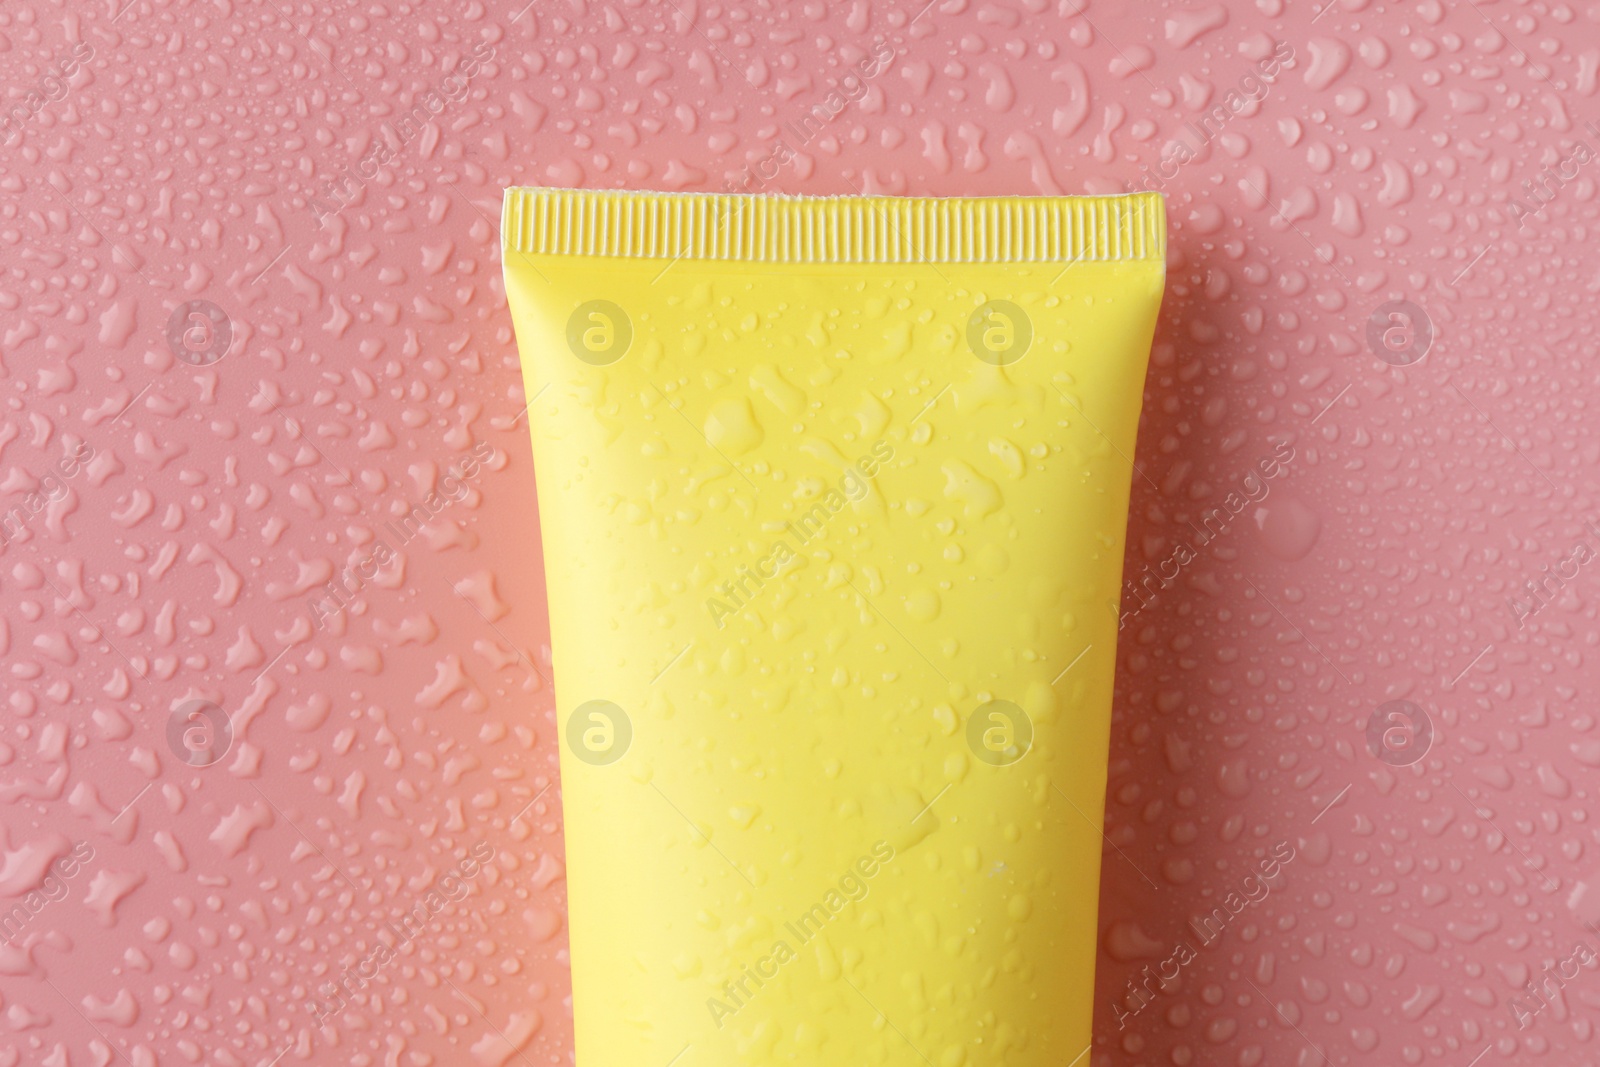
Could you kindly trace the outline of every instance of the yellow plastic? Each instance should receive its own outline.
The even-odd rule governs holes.
[[[524,369],[549,594],[566,839],[578,1067],[725,1067],[738,1064],[1065,1067],[1084,1061],[1090,1037],[1103,802],[1130,470],[1148,353],[1164,280],[1164,212],[1159,195],[982,199],[782,198],[509,189],[503,221],[505,280]]]

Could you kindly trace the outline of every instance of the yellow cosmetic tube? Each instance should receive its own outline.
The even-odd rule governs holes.
[[[1098,887],[1119,597],[1136,423],[1165,271],[1165,218],[1161,197],[805,198],[512,189],[504,199],[504,277],[524,372],[549,599],[566,844],[576,1055],[578,1067],[724,1067],[753,1064],[1058,1067],[1083,1062],[1090,1042]]]

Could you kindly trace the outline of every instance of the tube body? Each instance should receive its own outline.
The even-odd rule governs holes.
[[[505,279],[525,376],[548,583],[565,824],[578,1067],[752,1064],[1059,1067],[1079,1061],[1090,1040],[1101,836],[1119,596],[1136,423],[1164,274],[1164,216],[1160,196],[946,200],[764,198],[510,189],[504,219]]]

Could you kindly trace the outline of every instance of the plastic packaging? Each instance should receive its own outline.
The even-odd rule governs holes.
[[[507,191],[503,224],[505,279],[524,371],[549,597],[566,840],[576,1048],[578,1067],[655,1067],[771,1063],[1069,1067],[1089,1048],[1106,762],[1130,473],[1146,365],[1164,279],[1165,216],[1159,195],[969,199],[785,198],[517,189]]]

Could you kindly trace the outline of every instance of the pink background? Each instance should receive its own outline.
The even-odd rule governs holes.
[[[1595,570],[1576,548],[1597,511],[1595,175],[1583,124],[1596,109],[1600,10],[1545,3],[1054,4],[1033,0],[892,4],[492,3],[97,2],[0,6],[0,93],[13,109],[0,162],[0,503],[27,514],[0,557],[5,712],[0,748],[0,906],[25,908],[52,861],[85,841],[94,851],[0,951],[0,1065],[545,1064],[571,1060],[561,818],[533,478],[496,241],[500,190],[509,183],[711,191],[757,159],[881,40],[898,54],[766,187],[793,193],[973,194],[1111,192],[1140,187],[1203,109],[1226,106],[1209,145],[1169,173],[1170,279],[1148,387],[1134,482],[1128,577],[1169,558],[1202,510],[1251,485],[1268,489],[1127,624],[1119,656],[1094,1053],[1098,1064],[1573,1063],[1594,1058],[1600,974],[1589,964],[1519,1029],[1509,1001],[1545,965],[1600,942],[1590,806],[1600,755]],[[474,847],[495,854],[423,936],[324,1031],[307,1030],[309,995]],[[384,522],[426,500],[446,469],[486,442],[495,456],[327,629],[312,626],[314,589],[365,557]],[[166,323],[185,300],[212,301],[232,322],[227,357],[199,367],[174,359]],[[1388,300],[1410,300],[1432,324],[1426,358],[1399,369],[1368,347],[1367,319]],[[227,754],[211,766],[186,766],[167,739],[168,719],[199,699],[228,711]],[[1207,945],[1185,924],[1249,888],[1259,857],[1287,841],[1295,859]],[[402,140],[385,131],[483,42],[494,54],[430,123]],[[1367,741],[1376,708],[1411,700],[1432,733],[1398,731]],[[1568,580],[1522,620],[1507,600],[1547,566]],[[29,496],[82,443],[95,458],[53,483],[55,501],[31,515]],[[1295,454],[1268,483],[1244,479],[1285,438]],[[1270,84],[1246,77],[1283,44],[1295,58]],[[1196,950],[1165,988],[1149,980],[1185,940]],[[386,136],[385,162],[330,195]]]

